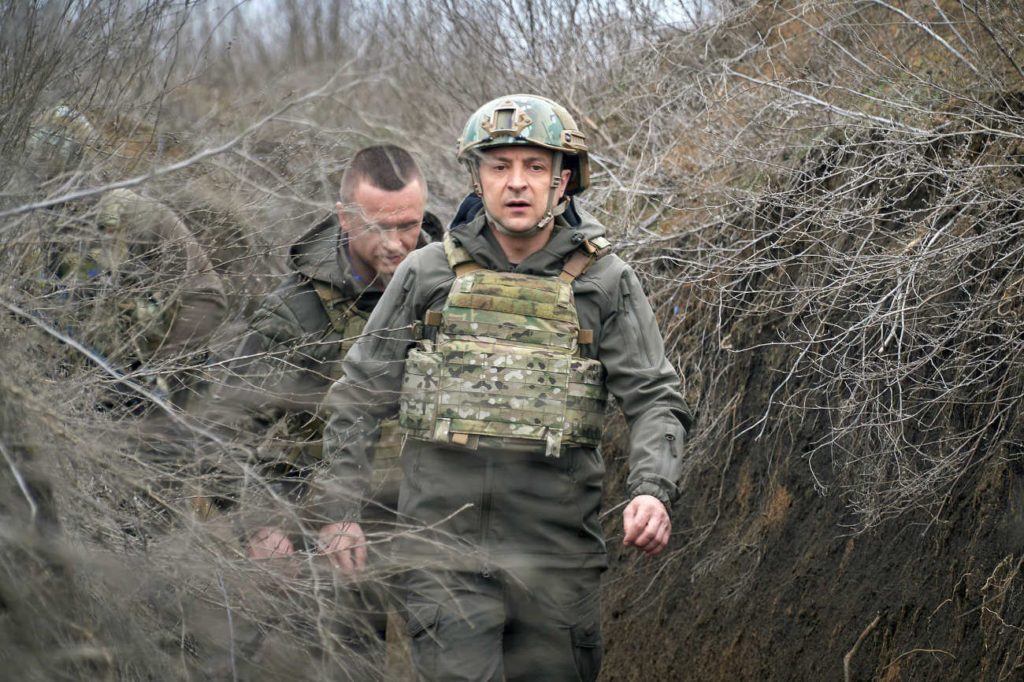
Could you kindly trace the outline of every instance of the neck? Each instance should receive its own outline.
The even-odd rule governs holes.
[[[528,236],[510,236],[494,228],[493,224],[487,223],[489,228],[510,262],[518,264],[544,247],[548,241],[552,232],[554,221],[552,220],[539,231]]]

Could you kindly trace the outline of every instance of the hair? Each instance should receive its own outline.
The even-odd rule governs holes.
[[[426,191],[426,183],[416,162],[408,151],[395,145],[377,145],[360,149],[352,159],[342,176],[340,192],[342,203],[353,203],[356,189],[360,182],[366,181],[373,186],[386,191],[399,191],[411,183],[418,180]]]

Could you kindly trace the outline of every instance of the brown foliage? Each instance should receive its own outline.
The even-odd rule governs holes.
[[[641,571],[623,557],[611,572],[607,678],[786,678],[837,674],[843,658],[883,607],[887,609],[850,658],[853,673],[894,680],[958,674],[996,679],[1019,673],[1022,623],[1018,538],[1022,371],[1020,341],[1024,207],[1024,42],[1020,1],[804,1],[701,5],[701,23],[667,26],[668,3],[401,1],[374,6],[336,1],[273,4],[274,22],[243,5],[151,3],[5,3],[0,10],[0,256],[6,277],[0,287],[0,431],[8,495],[0,593],[10,627],[3,658],[24,664],[23,677],[227,678],[259,675],[253,647],[261,638],[284,650],[315,651],[307,677],[326,677],[352,644],[339,635],[333,585],[310,554],[295,579],[244,560],[237,535],[246,518],[231,515],[197,524],[189,500],[216,485],[249,490],[256,514],[294,514],[270,494],[246,454],[254,442],[212,442],[201,421],[158,400],[146,419],[101,407],[108,391],[202,365],[199,357],[178,357],[125,378],[74,343],[90,334],[48,314],[53,300],[39,285],[39,247],[74,225],[60,209],[122,184],[169,204],[207,246],[232,298],[232,315],[212,344],[214,361],[230,355],[248,313],[278,278],[287,244],[330,209],[347,155],[368,142],[392,142],[410,147],[427,168],[431,208],[447,218],[468,187],[452,152],[459,127],[477,104],[506,91],[536,91],[564,102],[590,135],[595,185],[585,198],[644,276],[688,398],[699,411],[671,556]],[[81,168],[46,183],[26,173],[25,144],[33,117],[58,103],[85,112],[100,133]],[[59,536],[33,528],[31,509],[52,509],[62,522]],[[631,636],[638,622],[664,633],[658,646],[679,656],[657,656],[650,639]],[[620,440],[609,432],[610,479],[621,479]],[[900,540],[909,523],[921,527],[913,542]],[[27,572],[37,590],[18,587]]]

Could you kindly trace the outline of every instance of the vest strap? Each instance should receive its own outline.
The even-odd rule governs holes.
[[[586,250],[577,249],[564,264],[563,269],[559,276],[562,280],[570,283],[583,274],[593,261],[594,259],[593,255],[584,251]]]

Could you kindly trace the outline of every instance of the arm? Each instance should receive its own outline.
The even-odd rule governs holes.
[[[150,293],[155,295],[162,290],[173,313],[170,318],[153,329],[156,336],[150,339],[156,349],[155,358],[168,358],[184,352],[202,348],[226,316],[227,304],[222,283],[200,243],[170,208],[156,200],[120,188],[105,195],[98,206],[100,226],[107,232],[124,234],[134,245],[133,249],[142,259],[137,265],[144,272],[149,269]]]
[[[287,411],[315,413],[327,390],[341,360],[342,336],[332,331],[331,324],[314,290],[299,275],[290,275],[279,287],[269,294],[249,322],[247,331],[228,366],[228,377],[218,392],[220,397],[273,418]]]
[[[340,363],[341,341],[339,335],[329,332],[330,322],[311,287],[299,276],[291,275],[265,299],[250,321],[246,332],[223,372],[223,378],[203,412],[205,418],[213,420],[222,431],[251,443],[254,462],[276,462],[296,458],[295,466],[309,466],[315,459],[315,455],[298,453],[312,446],[302,443],[311,433],[296,430],[297,425],[311,420],[328,386],[331,367]],[[293,575],[297,569],[293,559],[294,547],[285,532],[275,525],[257,526],[247,537],[247,554],[250,559],[278,564],[286,575]]]
[[[324,433],[324,453],[328,468],[319,479],[324,489],[319,496],[317,508],[330,521],[355,521],[369,494],[373,446],[379,430],[379,421],[397,412],[406,355],[414,342],[413,325],[421,319],[425,309],[424,298],[419,286],[421,256],[426,250],[416,251],[400,265],[369,320],[364,332],[345,357],[342,378],[332,385],[322,408],[329,417]]]
[[[678,375],[665,356],[664,343],[651,307],[634,272],[627,266],[623,266],[615,291],[611,292],[612,307],[602,324],[599,356],[607,371],[608,388],[618,401],[630,427],[630,452],[627,491],[631,501],[624,511],[625,543],[651,555],[660,552],[667,542],[671,526],[666,508],[679,496],[676,485],[682,470],[682,449],[692,418],[680,391]]]
[[[161,354],[169,354],[184,350],[194,350],[205,345],[227,314],[227,302],[221,280],[202,247],[179,219],[175,218],[172,228],[174,236],[174,248],[180,250],[185,266],[180,286],[179,304],[161,348]]]

